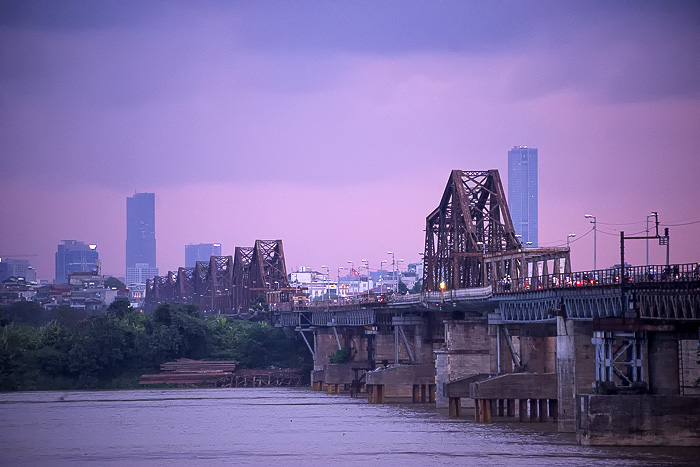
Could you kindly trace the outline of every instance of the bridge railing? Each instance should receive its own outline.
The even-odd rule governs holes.
[[[638,266],[625,267],[623,272],[620,267],[601,270],[595,270],[543,275],[512,280],[508,277],[493,285],[494,293],[509,293],[563,288],[592,287],[608,285],[620,285],[623,273],[628,284],[651,284],[680,283],[700,280],[700,267],[698,263],[687,263],[683,264]]]

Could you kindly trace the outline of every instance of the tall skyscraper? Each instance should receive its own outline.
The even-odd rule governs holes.
[[[148,278],[158,274],[156,266],[155,212],[155,193],[137,193],[132,197],[127,197],[127,217],[126,258],[126,273],[127,285],[142,283]]]
[[[55,256],[55,283],[59,284],[64,283],[68,283],[68,275],[77,272],[99,272],[99,259],[97,249],[97,245],[93,244],[86,245],[82,242],[74,240],[63,240],[63,244],[59,244]]]
[[[221,256],[221,243],[214,243],[212,244],[189,244],[185,246],[185,267],[195,267],[197,261],[209,261],[211,256]]]
[[[523,245],[532,246],[538,246],[538,149],[520,146],[516,146],[508,152],[508,203],[516,234],[521,235],[521,241]]]

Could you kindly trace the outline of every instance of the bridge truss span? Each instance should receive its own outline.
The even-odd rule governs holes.
[[[234,256],[212,256],[209,261],[198,261],[195,267],[180,267],[177,272],[170,271],[164,276],[157,276],[147,281],[146,291],[145,308],[151,310],[161,303],[173,302],[199,306],[202,310],[226,313],[237,311],[247,311],[252,302],[262,293],[284,290],[289,288],[282,244],[282,240],[256,240],[254,247],[236,247]]]
[[[453,170],[451,174],[438,207],[426,218],[423,292],[434,292],[442,289],[455,290],[508,283],[518,284],[527,278],[529,284],[532,277],[549,274],[549,263],[554,274],[571,271],[568,248],[549,248],[523,247],[515,232],[498,170],[472,171]]]
[[[700,322],[700,290],[697,289],[693,290],[672,290],[644,291],[636,292],[634,296],[637,302],[638,306],[639,317],[654,320],[684,320]]]
[[[617,317],[622,316],[621,296],[618,288],[607,288],[574,290],[568,289],[538,291],[495,295],[494,300],[498,302],[498,311],[503,322],[553,322],[558,314],[573,320],[592,320],[596,318]]]

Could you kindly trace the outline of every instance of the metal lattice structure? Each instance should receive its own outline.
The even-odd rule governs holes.
[[[515,232],[498,170],[480,171],[470,171],[452,170],[439,205],[426,219],[426,234],[424,258],[424,275],[423,292],[438,291],[441,283],[449,290],[522,282],[524,278],[548,274],[548,263],[552,264],[553,272],[570,271],[569,248],[523,248]]]
[[[170,271],[164,276],[157,276],[147,281],[145,305],[145,309],[153,309],[160,303],[171,302],[198,305],[203,311],[224,312],[247,311],[252,302],[261,294],[267,291],[289,288],[282,244],[282,240],[256,240],[254,247],[236,247],[234,256],[212,256],[209,262],[199,260],[194,268],[180,267],[177,272]]]
[[[426,234],[424,260],[424,291],[437,290],[441,282],[445,283],[447,288],[454,289],[481,286],[485,280],[484,255],[488,253],[514,252],[520,248],[520,241],[516,237],[498,170],[480,171],[469,171],[453,170],[451,174],[439,205],[426,219]]]

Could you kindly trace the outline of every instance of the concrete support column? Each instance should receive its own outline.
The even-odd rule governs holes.
[[[539,399],[539,408],[538,406],[539,414],[539,422],[543,422],[547,421],[548,416],[547,415],[547,399]]]
[[[507,402],[507,409],[506,411],[507,417],[514,417],[515,415],[515,400],[513,399],[508,399]]]
[[[555,423],[558,421],[558,401],[555,399],[550,399],[549,402],[549,413]]]
[[[536,399],[531,399],[529,400],[530,404],[530,420],[533,421],[537,421],[538,419],[538,400]]]
[[[576,396],[580,394],[588,394],[592,393],[595,376],[595,350],[592,343],[593,331],[592,323],[569,320],[561,316],[557,316],[556,358],[556,368],[558,387],[558,401],[557,408],[558,432],[574,432],[576,427]]]
[[[657,395],[680,395],[679,369],[678,338],[674,332],[650,332],[648,335],[648,368],[650,392]]]
[[[449,399],[449,413],[450,417],[457,418],[461,417],[461,402],[460,398],[456,397],[452,397],[450,398]]]
[[[519,399],[519,419],[522,423],[523,422],[527,421],[527,399]]]
[[[557,321],[556,360],[558,406],[558,431],[563,432],[575,432],[575,396],[576,392],[575,369],[574,322],[558,315]]]
[[[445,320],[446,349],[435,351],[436,359],[436,373],[437,393],[436,408],[447,407],[449,398],[443,393],[445,383],[464,377],[472,376],[478,374],[490,374],[490,355],[491,337],[488,332],[488,326],[486,317],[479,317],[460,320]],[[468,399],[465,401],[467,408],[472,401]]]

